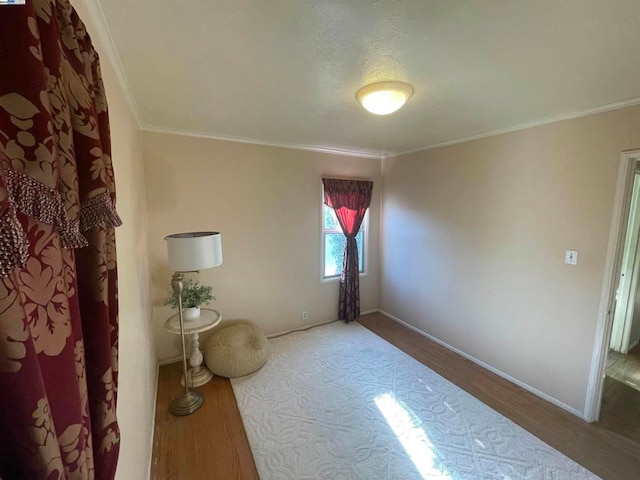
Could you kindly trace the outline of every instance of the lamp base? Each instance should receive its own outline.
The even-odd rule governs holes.
[[[205,384],[211,380],[213,376],[211,372],[207,368],[203,366],[199,366],[191,369],[188,371],[189,383],[189,388],[199,387]],[[181,386],[185,387],[184,376],[182,374],[180,381]]]
[[[188,393],[182,394],[174,398],[170,405],[170,410],[173,415],[180,416],[184,416],[192,414],[202,406],[204,399],[201,393],[195,390],[190,390]]]

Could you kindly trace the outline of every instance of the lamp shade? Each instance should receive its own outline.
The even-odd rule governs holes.
[[[171,270],[179,272],[195,271],[219,266],[223,263],[221,239],[221,232],[188,232],[169,235],[165,237],[167,243],[168,253],[168,262]]]

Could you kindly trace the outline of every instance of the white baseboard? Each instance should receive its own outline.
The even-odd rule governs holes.
[[[267,335],[267,338],[273,338],[285,335],[291,333],[300,331],[304,331],[315,327],[325,325],[340,320],[337,318],[333,318],[335,319],[320,322],[299,327]],[[361,315],[365,315],[373,313],[377,313],[378,312],[377,308],[361,312]]]
[[[153,394],[154,399],[152,412],[153,426],[150,439],[151,444],[150,449],[151,454],[149,458],[148,473],[147,480],[151,480],[151,473],[153,462],[153,450],[155,433],[155,422],[157,410],[158,392],[158,386],[159,374],[160,362],[157,362],[156,369],[156,373],[154,395]]]
[[[158,361],[158,368],[162,366],[180,362],[182,361],[182,355],[174,357],[172,357],[167,359],[161,360]]]
[[[275,338],[286,335],[291,333],[303,331],[316,327],[332,323],[339,319],[332,319],[334,320],[325,321],[311,324],[291,329],[267,335],[267,338],[272,339],[270,338]]]
[[[378,312],[392,320],[427,338],[455,353],[469,360],[491,372],[497,375],[564,410],[586,421],[587,421],[584,413],[545,393],[513,377],[478,359],[413,326],[390,314],[382,310],[378,310]]]

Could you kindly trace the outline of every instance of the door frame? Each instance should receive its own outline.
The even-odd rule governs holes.
[[[626,231],[617,296],[613,312],[612,327],[609,348],[624,354],[628,351],[638,285],[638,271],[640,256],[640,245],[639,241],[640,235],[640,173],[636,171],[634,175],[634,181],[632,187],[632,194],[627,223],[627,229],[632,228]]]
[[[630,205],[636,168],[640,161],[640,149],[621,152],[614,204],[605,265],[604,278],[597,323],[595,339],[585,405],[585,420],[589,422],[595,422],[599,419],[602,401],[607,356],[610,342],[616,296],[620,276],[627,229]]]

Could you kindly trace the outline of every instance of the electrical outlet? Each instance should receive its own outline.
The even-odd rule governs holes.
[[[307,320],[308,318],[308,313],[307,311],[303,311],[302,314],[302,320]]]

